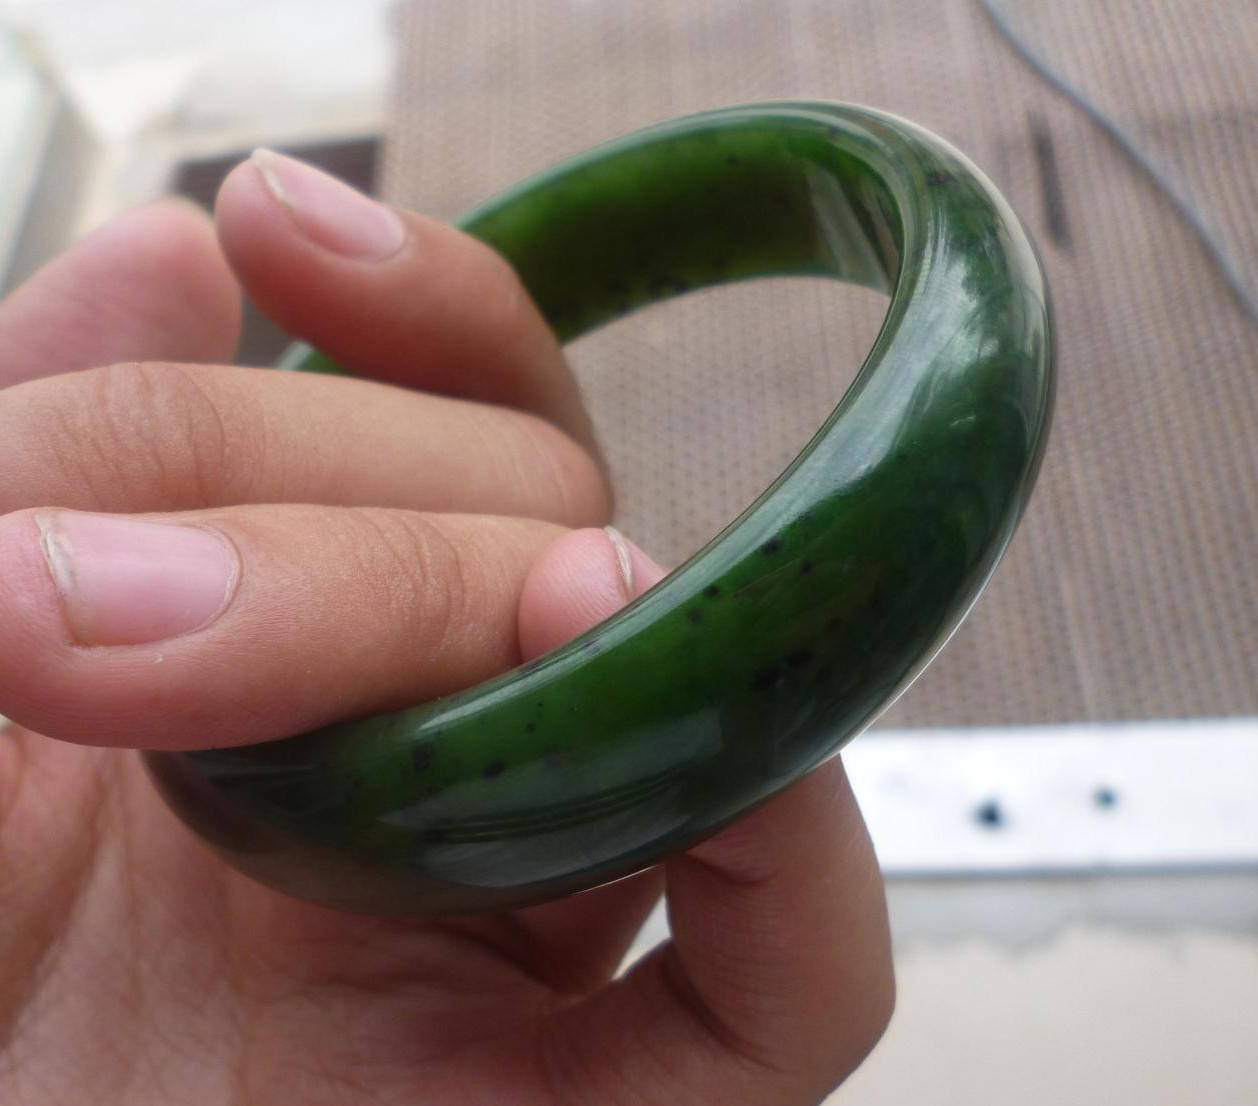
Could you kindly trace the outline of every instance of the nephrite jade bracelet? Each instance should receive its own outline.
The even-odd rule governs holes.
[[[642,305],[695,288],[768,275],[824,275],[890,292],[889,309],[873,350],[836,408],[786,471],[724,532],[635,603],[561,649],[476,688],[401,712],[346,722],[266,745],[199,752],[146,754],[150,771],[175,811],[237,867],[275,888],[348,910],[384,914],[435,914],[500,910],[561,896],[636,872],[710,835],[816,767],[865,726],[918,674],[966,614],[1006,546],[1031,490],[1046,436],[1052,394],[1053,356],[1047,286],[1027,237],[993,185],[946,143],[908,122],[864,108],[824,103],[779,103],[718,110],[641,131],[547,171],[472,212],[460,225],[507,257],[559,337],[569,339]],[[335,370],[321,354],[302,348],[294,366],[309,371]]]

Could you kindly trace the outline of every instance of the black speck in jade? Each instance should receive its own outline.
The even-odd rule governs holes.
[[[756,672],[751,685],[753,691],[763,694],[775,691],[782,684],[783,674],[777,667],[769,667]]]
[[[703,611],[698,608],[690,608],[686,613],[687,620],[693,625],[703,624],[704,618]]]
[[[626,311],[691,288],[768,276],[827,276],[891,294],[887,318],[857,379],[795,460],[737,521],[643,596],[584,638],[483,685],[396,713],[346,722],[282,741],[210,752],[145,754],[154,778],[173,808],[235,865],[283,891],[358,912],[427,915],[507,910],[574,892],[644,869],[708,836],[827,759],[911,681],[967,612],[1006,547],[1031,491],[1045,439],[1052,392],[1052,342],[1047,290],[1029,241],[989,183],[946,143],[902,120],[860,107],[789,102],[733,108],[684,119],[621,139],[534,178],[468,215],[459,225],[504,256],[563,342],[581,336]],[[327,357],[308,351],[285,360],[308,371],[338,371]]]

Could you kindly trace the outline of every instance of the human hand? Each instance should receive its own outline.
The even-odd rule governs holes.
[[[889,1018],[892,984],[882,885],[865,830],[837,758],[738,824],[654,871],[566,900],[497,916],[422,922],[349,916],[285,898],[228,869],[165,810],[130,749],[256,742],[455,690],[553,647],[609,614],[663,573],[635,549],[628,578],[602,525],[609,503],[578,394],[556,345],[506,265],[458,232],[413,215],[399,225],[345,192],[321,193],[307,176],[284,179],[287,212],[254,165],[241,166],[223,188],[216,237],[190,208],[165,204],[136,212],[80,244],[0,306],[0,433],[8,448],[0,506],[0,710],[24,724],[0,735],[0,1095],[3,1102],[160,1104],[539,1103],[815,1103],[862,1060]],[[233,272],[277,320],[374,381],[220,367],[236,344],[239,304]],[[615,967],[661,890],[667,892],[673,938],[618,980]],[[179,574],[144,559],[163,543]]]

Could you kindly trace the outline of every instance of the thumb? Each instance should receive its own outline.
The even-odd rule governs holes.
[[[531,568],[522,590],[519,608],[519,638],[522,657],[527,661],[556,648],[608,617],[662,579],[668,572],[611,526],[602,529],[588,528],[569,532],[551,544]]]

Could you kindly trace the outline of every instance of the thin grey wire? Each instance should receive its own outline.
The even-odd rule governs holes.
[[[998,31],[1016,52],[1044,81],[1086,113],[1150,179],[1167,197],[1198,239],[1247,314],[1258,324],[1258,298],[1251,292],[1244,275],[1190,196],[1143,152],[1127,132],[1093,100],[1054,69],[1016,30],[994,0],[980,0],[981,6]]]

